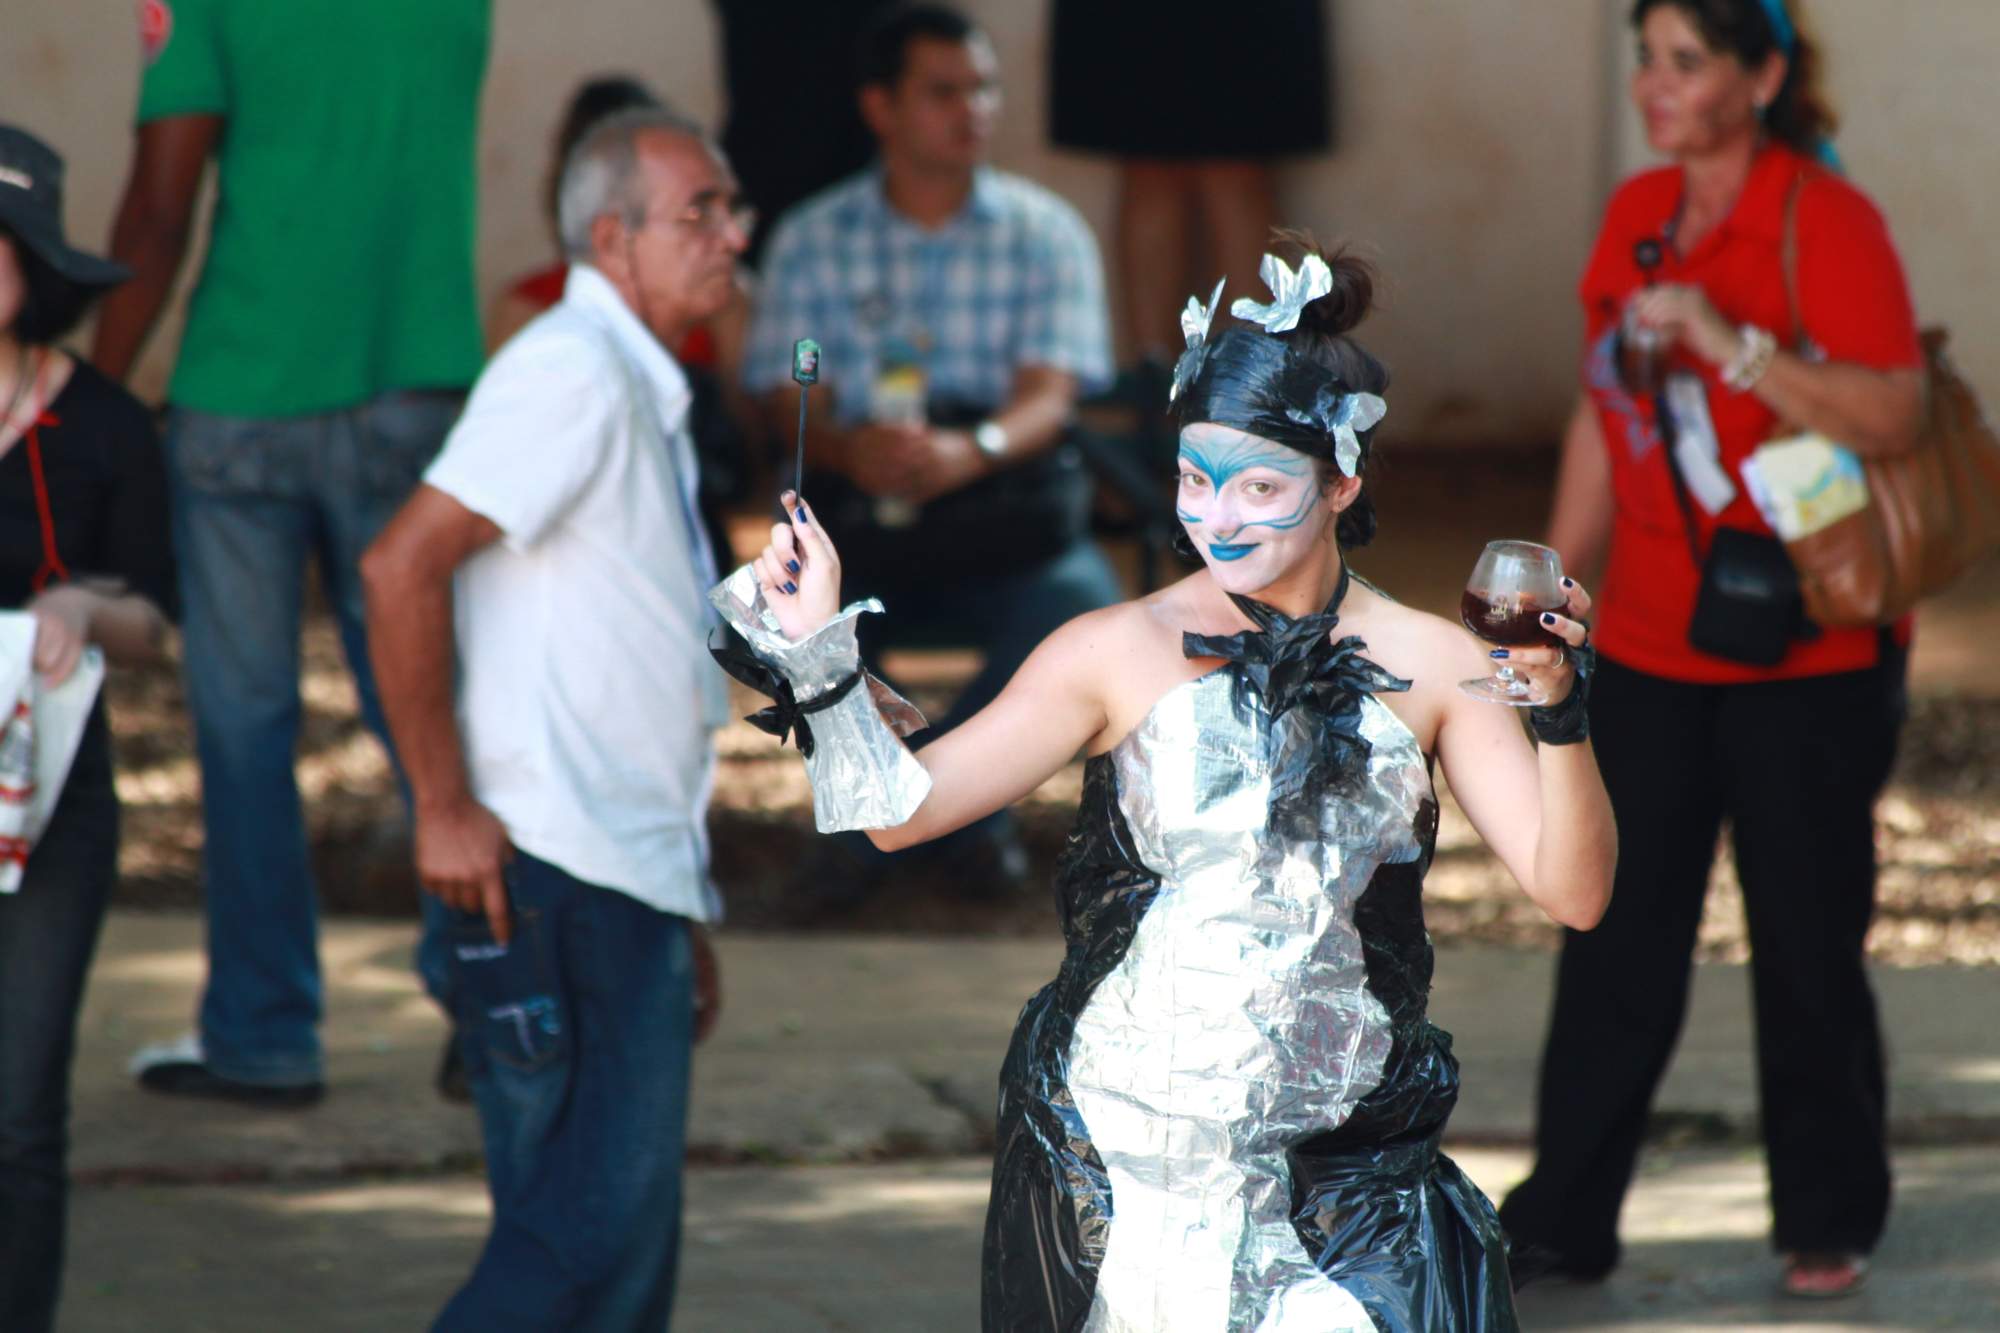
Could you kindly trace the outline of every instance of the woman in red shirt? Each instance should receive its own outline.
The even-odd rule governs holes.
[[[1583,391],[1567,433],[1549,540],[1574,572],[1604,566],[1592,728],[1623,848],[1611,908],[1595,933],[1566,935],[1540,1085],[1537,1167],[1501,1209],[1525,1267],[1599,1279],[1618,1259],[1616,1224],[1654,1094],[1682,1022],[1701,907],[1720,827],[1729,822],[1752,945],[1763,1127],[1785,1291],[1806,1297],[1856,1289],[1885,1221],[1889,1197],[1882,1048],[1862,955],[1875,889],[1872,806],[1890,767],[1901,710],[1904,633],[1835,628],[1780,644],[1776,663],[1754,666],[1691,645],[1700,565],[1720,529],[1770,536],[1743,480],[1742,463],[1759,444],[1793,427],[1817,431],[1864,456],[1908,448],[1921,418],[1920,351],[1902,269],[1881,217],[1867,198],[1827,168],[1829,118],[1813,89],[1814,53],[1781,0],[1637,0],[1631,12],[1640,52],[1631,90],[1653,148],[1675,161],[1626,181],[1613,197],[1580,290],[1589,325]],[[1634,393],[1619,375],[1620,332],[1664,344],[1667,391]],[[1782,254],[1790,213],[1796,241],[1797,310],[1788,298]]]

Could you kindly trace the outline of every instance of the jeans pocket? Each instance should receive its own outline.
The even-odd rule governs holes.
[[[524,1073],[541,1070],[567,1055],[570,1042],[569,1025],[549,957],[551,946],[542,912],[534,908],[516,908],[511,942],[499,944],[484,917],[455,916],[449,931],[454,998],[468,1071],[479,1072],[490,1064]]]
[[[383,394],[366,407],[361,471],[368,493],[400,501],[413,492],[428,465],[433,461],[463,407],[464,394],[455,390],[404,390]]]
[[[194,491],[223,495],[251,495],[283,490],[284,459],[292,452],[285,447],[289,433],[286,423],[262,419],[223,416],[177,408],[170,411],[164,447],[176,482]]]

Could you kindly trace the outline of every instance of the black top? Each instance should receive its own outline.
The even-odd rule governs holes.
[[[1135,22],[1130,0],[1054,0],[1048,20],[1050,139],[1059,147],[1126,157],[1177,159],[1224,158],[1259,161],[1287,155],[1325,152],[1332,143],[1326,0],[1266,0],[1253,4],[1216,3],[1148,6],[1148,17]]]
[[[38,435],[58,552],[72,579],[114,577],[173,617],[177,612],[175,574],[170,543],[166,475],[159,438],[149,409],[88,364],[79,360],[68,382],[44,411],[52,423],[39,426]],[[0,605],[17,610],[33,599],[33,578],[43,563],[43,542],[26,436],[0,453]],[[91,718],[71,770],[69,789],[96,782],[109,786],[111,772],[109,742],[100,701]]]

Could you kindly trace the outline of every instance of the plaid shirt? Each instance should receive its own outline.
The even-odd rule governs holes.
[[[925,370],[929,400],[987,412],[1005,405],[1017,367],[1044,366],[1075,374],[1086,393],[1109,382],[1110,354],[1103,277],[1095,239],[1079,215],[1058,196],[1022,178],[983,167],[966,206],[941,228],[927,231],[890,208],[879,169],[864,171],[798,206],[780,222],[771,239],[745,357],[743,383],[753,393],[790,385],[792,342],[810,336],[822,345],[821,384],[832,388],[836,421],[848,426],[867,418],[870,387],[884,362],[914,350]]]

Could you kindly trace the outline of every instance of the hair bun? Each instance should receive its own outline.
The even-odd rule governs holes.
[[[1316,256],[1326,263],[1332,275],[1332,291],[1307,304],[1301,313],[1297,329],[1330,338],[1343,336],[1360,324],[1373,308],[1375,271],[1372,265],[1341,247],[1329,251],[1323,248],[1308,231],[1294,229],[1276,229],[1273,234],[1274,247],[1296,251],[1300,260],[1309,255]]]

